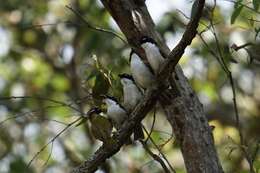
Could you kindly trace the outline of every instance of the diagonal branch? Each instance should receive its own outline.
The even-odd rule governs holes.
[[[176,65],[177,65],[187,46],[190,45],[194,37],[196,36],[197,32],[197,28],[199,24],[200,17],[201,17],[205,1],[206,0],[197,0],[198,2],[195,1],[194,3],[197,3],[197,14],[192,17],[190,21],[186,27],[186,29],[182,37],[182,38],[174,49],[169,54],[167,59],[160,69],[159,77],[159,81],[164,81],[166,76],[169,77],[170,75],[174,70]]]

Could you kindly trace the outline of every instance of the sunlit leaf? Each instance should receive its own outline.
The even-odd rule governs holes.
[[[107,93],[110,86],[110,84],[106,77],[101,73],[97,73],[96,76],[95,82],[92,92],[94,98],[99,99],[100,97],[100,95],[108,94]]]
[[[92,70],[94,71],[90,71],[92,72],[87,76],[86,81],[90,80],[91,79],[96,76],[96,74],[99,72],[96,70]]]
[[[237,1],[234,6],[234,8],[238,8],[241,4],[243,0],[237,0]]]
[[[231,17],[231,24],[233,24],[234,23],[241,12],[243,8],[243,6],[241,5],[236,8],[235,9],[232,14]]]

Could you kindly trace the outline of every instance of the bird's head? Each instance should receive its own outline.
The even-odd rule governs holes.
[[[140,43],[141,45],[145,43],[149,43],[156,44],[156,41],[152,38],[147,36],[143,36],[142,38],[141,36]]]
[[[99,115],[102,111],[101,109],[97,107],[94,107],[90,109],[87,114],[90,118],[95,114]]]
[[[150,37],[146,36],[143,36],[140,40],[140,44],[143,49],[146,49],[155,45],[157,45],[156,41]]]
[[[104,103],[108,106],[115,104],[118,104],[118,102],[116,98],[108,95],[104,95],[100,96],[103,97],[103,103]]]
[[[127,85],[135,83],[134,82],[134,80],[132,76],[128,74],[125,73],[117,75],[119,76],[121,80],[121,84],[123,85]]]
[[[94,107],[93,109],[92,107],[93,113],[99,114],[103,111],[99,108],[97,107]]]

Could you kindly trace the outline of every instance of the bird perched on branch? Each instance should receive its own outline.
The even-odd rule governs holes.
[[[153,39],[149,37],[145,36],[141,38],[140,42],[141,46],[144,50],[148,61],[152,68],[154,73],[157,74],[159,70],[159,69],[164,61],[165,60],[164,57],[163,53],[161,52],[157,44],[154,39]]]
[[[128,117],[127,110],[118,102],[116,98],[109,96],[105,96],[104,100],[107,106],[107,117],[111,119],[113,124],[117,130],[119,130],[123,124],[124,122]],[[141,127],[139,127],[134,129],[134,138],[135,140],[140,139],[140,134],[138,133],[143,133]],[[127,139],[127,141],[132,141],[129,139]]]
[[[141,99],[143,96],[141,91],[137,86],[135,82],[133,77],[130,75],[125,73],[123,74],[119,74],[120,80],[123,87],[123,93],[124,98],[123,105],[126,109],[128,112],[132,111],[132,110],[137,104]]]
[[[127,111],[130,112],[132,111],[142,98],[143,97],[142,93],[135,83],[135,82],[132,76],[124,73],[125,74],[120,74],[119,76],[121,80],[121,83],[123,86],[124,101],[123,104]],[[134,137],[135,140],[144,138],[144,133],[143,135],[142,127],[141,123],[135,126]]]
[[[146,89],[152,86],[155,82],[155,77],[153,71],[148,62],[145,61],[141,59],[141,57],[132,49],[129,60],[130,62],[130,69],[133,76],[134,80],[137,84],[139,86],[144,89]]]
[[[90,109],[90,110],[87,114],[91,123],[90,126],[91,131],[94,137],[99,140],[106,144],[108,144],[112,142],[111,134],[112,132],[113,127],[111,122],[105,117],[99,114],[102,112],[99,108],[93,107],[95,108]]]
[[[113,124],[117,130],[118,129],[119,129],[123,123],[127,118],[127,112],[124,107],[120,104],[116,98],[111,96],[105,95],[103,101],[106,103],[107,107],[107,116],[112,120]]]

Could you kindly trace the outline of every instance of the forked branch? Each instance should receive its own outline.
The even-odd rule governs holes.
[[[137,106],[130,115],[130,119],[123,124],[122,127],[113,137],[116,141],[115,145],[108,147],[102,145],[90,158],[74,169],[73,168],[72,173],[90,173],[95,172],[102,163],[107,159],[111,157],[118,152],[124,143],[125,139],[126,139],[131,135],[134,128],[136,124],[141,122],[142,120],[155,104],[157,99],[159,95],[162,91],[162,87],[160,86],[161,82],[168,78],[180,59],[184,52],[187,46],[191,43],[197,32],[197,28],[202,12],[204,6],[205,0],[198,0],[194,2],[197,3],[197,9],[194,16],[190,21],[186,28],[186,30],[181,40],[177,45],[172,51],[167,59],[167,60],[158,76],[159,84],[158,82],[158,87],[148,89],[143,99]],[[111,7],[117,3],[119,3],[118,0],[114,0],[107,2],[103,2],[107,8]],[[133,41],[128,40],[130,44]],[[129,39],[131,37],[125,36]],[[126,2],[120,2],[121,3],[128,3]]]

